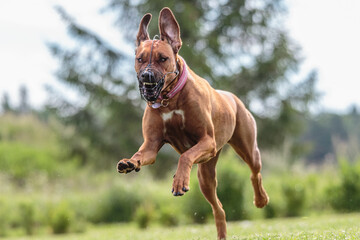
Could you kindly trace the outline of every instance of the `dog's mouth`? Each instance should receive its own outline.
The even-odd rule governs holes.
[[[159,97],[162,89],[164,85],[164,80],[165,76],[163,74],[159,73],[156,74],[152,71],[147,70],[139,73],[138,76],[139,88],[141,96],[148,102],[152,102],[156,101]]]
[[[139,87],[141,96],[147,101],[152,102],[157,100],[158,99],[161,92],[162,86],[163,88],[164,82],[162,78],[161,80],[156,83],[146,83],[148,82],[139,83]]]

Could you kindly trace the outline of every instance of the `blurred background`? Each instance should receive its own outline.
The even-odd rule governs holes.
[[[51,0],[22,1],[15,0],[0,2],[0,236],[14,236],[87,231],[88,227],[106,223],[129,222],[143,228],[154,222],[164,226],[171,226],[212,221],[211,209],[203,198],[197,185],[195,165],[191,181],[191,191],[181,198],[173,198],[170,193],[172,181],[179,157],[171,147],[165,146],[160,152],[156,164],[145,167],[138,174],[118,175],[115,167],[119,159],[131,156],[142,143],[141,118],[146,104],[141,100],[133,67],[135,38],[141,17],[148,12],[154,14],[149,29],[150,36],[158,35],[157,20],[159,11],[166,6],[172,9],[180,25],[183,44],[180,53],[195,72],[209,81],[213,87],[231,91],[241,99],[255,116],[259,129],[258,138],[263,160],[264,184],[271,198],[270,204],[262,211],[252,206],[253,195],[249,179],[250,171],[229,147],[225,149],[218,164],[219,194],[229,221],[353,212],[360,210],[360,108],[358,57],[360,53],[360,33],[358,29],[360,3],[354,0],[339,1],[246,0],[222,1],[100,0],[89,1]]]

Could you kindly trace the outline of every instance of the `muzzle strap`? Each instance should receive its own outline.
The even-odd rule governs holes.
[[[146,68],[150,68],[151,67],[151,63],[152,57],[153,47],[155,40],[159,40],[159,36],[157,35],[156,34],[153,38],[151,47],[150,52],[149,58],[149,62]]]
[[[155,109],[159,108],[160,107],[167,107],[169,103],[169,99],[173,98],[176,94],[182,90],[185,85],[187,81],[188,74],[187,65],[185,61],[182,57],[179,56],[181,60],[183,63],[183,70],[178,80],[178,81],[173,89],[163,97],[160,94],[159,96],[160,102],[149,103],[149,107],[150,106]],[[164,90],[168,87],[169,87],[171,83],[164,89]],[[178,69],[177,71],[177,76],[178,74]],[[176,76],[175,78],[172,80],[175,80]]]
[[[181,57],[179,55],[179,57],[183,63],[183,70],[176,85],[175,86],[167,95],[166,93],[166,98],[169,99],[173,97],[179,92],[180,92],[185,85],[187,80],[188,74],[187,66],[185,60]],[[160,94],[160,99],[162,99],[161,95]]]

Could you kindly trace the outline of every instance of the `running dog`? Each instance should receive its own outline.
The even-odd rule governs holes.
[[[152,17],[149,13],[145,14],[141,21],[136,41],[135,66],[141,95],[148,103],[143,116],[142,127],[144,142],[136,153],[129,159],[121,159],[117,165],[118,173],[138,172],[142,166],[154,164],[158,152],[165,143],[169,143],[180,155],[176,172],[173,181],[172,190],[173,196],[182,196],[189,190],[190,172],[193,165],[198,163],[198,177],[201,191],[212,207],[217,229],[218,239],[226,239],[226,222],[225,213],[216,193],[217,181],[215,168],[220,153],[225,144],[229,143],[251,169],[251,179],[254,191],[254,203],[256,207],[262,208],[268,204],[269,198],[262,185],[262,177],[260,172],[262,164],[256,138],[257,133],[256,122],[239,98],[232,93],[213,89],[206,80],[194,73],[179,54],[182,43],[180,36],[180,28],[170,8],[163,8],[160,13],[159,22],[160,38],[151,40],[148,33],[148,25]]]

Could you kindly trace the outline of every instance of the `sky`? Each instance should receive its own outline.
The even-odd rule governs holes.
[[[54,5],[60,5],[81,24],[89,27],[116,46],[122,46],[121,37],[113,26],[114,17],[110,14],[100,14],[99,9],[108,1],[100,0],[35,0],[31,1],[19,0],[2,0],[0,5],[0,100],[4,92],[8,93],[13,104],[18,102],[19,87],[23,85],[28,88],[30,103],[38,109],[49,99],[49,95],[45,89],[45,85],[50,85],[62,89],[63,93],[67,94],[68,90],[56,80],[55,72],[59,64],[51,55],[45,43],[58,42],[64,44],[71,44],[71,40],[67,34],[66,27],[54,9]],[[304,59],[299,72],[298,78],[305,76],[314,68],[318,73],[318,82],[316,87],[322,95],[315,111],[328,111],[347,112],[352,104],[360,105],[360,59],[360,0],[285,0],[289,10],[286,20],[285,25],[291,36],[302,48],[301,55]],[[125,47],[129,52],[133,52],[131,47]]]

